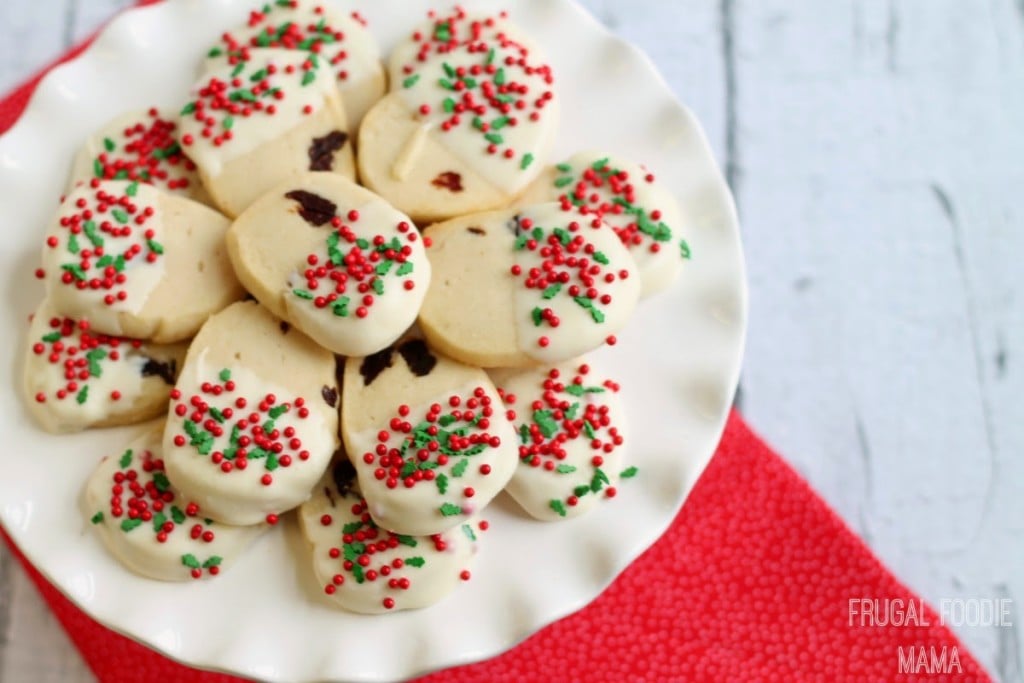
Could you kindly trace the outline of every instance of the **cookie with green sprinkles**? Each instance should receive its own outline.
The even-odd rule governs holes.
[[[591,509],[598,500],[612,498],[617,494],[616,486],[623,470],[622,459],[626,435],[624,406],[619,395],[620,385],[594,371],[587,359],[579,359],[550,368],[519,370],[497,370],[490,373],[499,389],[509,418],[514,422],[518,436],[519,462],[516,472],[506,490],[527,513],[540,520],[555,521],[576,517]]]
[[[526,47],[532,53],[537,53],[537,48],[518,26],[511,21],[507,11],[491,12],[467,11],[459,6],[447,12],[429,11],[426,20],[414,28],[391,52],[388,64],[390,89],[397,91],[409,77],[416,75],[430,58],[438,54],[445,54],[461,45],[473,42],[499,42],[510,41]]]
[[[314,61],[312,66],[332,75],[340,92],[351,127],[355,130],[365,114],[386,91],[386,79],[379,48],[362,14],[356,11],[343,11],[334,3],[315,0],[269,0],[261,6],[251,11],[245,25],[222,34],[220,42],[208,51],[208,65],[213,66],[228,61],[235,63],[246,60],[254,49],[279,48],[307,52]]]
[[[504,414],[499,395],[485,371],[456,362],[434,352],[421,339],[409,338],[386,350],[364,358],[351,358],[346,362],[342,398],[342,437],[357,473],[360,489],[368,504],[367,511],[377,525],[401,534],[426,535],[446,532],[477,516],[505,486],[516,468],[517,452],[514,430]]]
[[[24,397],[29,412],[41,427],[50,433],[71,433],[90,428],[132,424],[157,417],[166,410],[168,389],[173,384],[187,348],[186,344],[161,345],[94,332],[87,321],[57,316],[45,301],[33,316],[28,332],[24,364]]]
[[[196,163],[204,185],[219,208],[229,216],[235,217],[266,192],[282,182],[311,170],[337,173],[355,180],[355,165],[348,120],[332,73],[320,67],[317,54],[281,48],[260,48],[248,51],[247,58],[223,61],[204,73],[192,89],[189,99],[182,109],[177,138],[184,152]]]
[[[152,108],[128,112],[111,121],[88,137],[74,159],[67,192],[95,178],[102,180],[125,180],[151,184],[159,189],[207,204],[212,201],[201,184],[195,164],[183,152],[176,138],[178,112]]]
[[[480,40],[467,43],[427,58],[420,68],[369,112],[360,130],[359,178],[370,188],[419,222],[429,222],[507,206],[536,179],[548,157],[557,131],[558,109],[552,69],[527,48],[510,40]]]
[[[123,449],[104,458],[87,481],[83,501],[85,518],[114,558],[133,572],[149,578],[165,581],[187,581],[216,577],[229,567],[265,529],[265,525],[242,527],[219,524],[207,518],[202,508],[182,495],[169,481],[161,451],[163,424],[151,428]]]
[[[299,331],[282,323],[256,302],[242,302],[211,317],[193,341],[171,398],[163,444],[168,476],[183,493],[200,505],[208,517],[227,524],[249,525],[267,521],[275,524],[278,515],[294,508],[306,500],[338,447],[338,393],[335,357]]]
[[[245,295],[230,265],[224,240],[230,222],[223,215],[201,204],[157,189],[153,185],[127,180],[102,181],[95,178],[67,194],[50,223],[43,243],[40,275],[44,281],[50,305],[58,316],[88,320],[92,330],[106,334],[151,340],[157,343],[175,343],[193,336],[208,316]]]
[[[669,187],[647,168],[626,159],[599,152],[580,152],[569,159],[546,170],[518,202],[524,206],[539,202],[558,201],[573,205],[600,217],[612,227],[629,250],[638,266],[645,296],[665,290],[678,278],[686,261],[691,258],[691,249],[685,235],[687,225],[679,205]]]
[[[489,525],[484,520],[470,519],[445,532],[428,535],[406,535],[387,530],[377,525],[369,513],[369,505],[359,491],[354,467],[341,454],[313,492],[312,498],[300,507],[298,515],[303,533],[309,543],[313,570],[326,598],[346,610],[364,614],[376,614],[423,608],[439,602],[464,582],[470,580],[479,538]]]
[[[228,233],[227,244],[235,270],[245,287],[274,314],[294,325],[323,346],[342,356],[367,356],[391,345],[414,323],[430,283],[431,269],[420,234],[410,219],[371,192],[336,174],[309,173],[273,190],[250,207],[236,221]]]
[[[595,216],[582,214],[576,207],[554,203],[467,216],[428,227],[424,232],[433,269],[433,282],[422,307],[419,324],[431,345],[461,362],[488,368],[535,366],[539,364],[557,364],[617,341],[616,335],[626,326],[638,301],[641,287],[636,264],[611,227]]]

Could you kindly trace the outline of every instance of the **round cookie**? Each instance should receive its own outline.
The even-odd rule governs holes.
[[[335,172],[355,180],[355,166],[347,119],[332,73],[314,66],[305,51],[267,48],[250,50],[246,61],[223,63],[204,74],[181,113],[178,138],[184,150],[196,163],[204,185],[219,208],[231,217],[237,216],[263,194],[287,179],[311,170]]]
[[[93,179],[138,181],[151,184],[164,191],[207,204],[212,202],[201,183],[195,164],[184,155],[175,137],[178,115],[152,108],[122,114],[88,137],[74,159],[67,192]]]
[[[401,86],[378,103],[365,118],[359,135],[359,173],[363,183],[419,222],[429,222],[506,206],[525,190],[541,171],[555,139],[558,115],[550,67],[528,61],[533,57],[526,48],[507,40],[469,43],[429,58],[416,73],[403,79]]]
[[[646,168],[627,160],[592,151],[579,153],[568,160],[546,170],[519,201],[522,206],[549,201],[566,201],[599,216],[613,228],[630,251],[638,266],[645,296],[659,292],[670,286],[680,274],[684,261],[691,258],[690,245],[680,235],[685,225],[680,208],[671,191]]]
[[[527,513],[540,520],[553,521],[577,516],[591,509],[598,499],[615,495],[621,468],[624,437],[625,408],[618,394],[619,384],[595,374],[584,360],[574,360],[553,368],[520,370],[501,369],[490,372],[514,421],[519,437],[519,465],[506,490]],[[623,473],[631,477],[635,470]]]
[[[40,426],[51,433],[70,433],[89,428],[132,424],[159,416],[166,410],[169,389],[174,383],[178,368],[185,355],[187,344],[159,345],[93,332],[87,321],[77,321],[56,315],[45,301],[34,315],[29,329],[24,368],[24,389],[27,408]]]
[[[409,219],[372,193],[335,174],[310,173],[270,192],[241,215],[228,232],[227,245],[236,272],[247,289],[275,315],[292,323],[324,347],[345,356],[367,356],[391,345],[414,323],[430,282],[431,270],[420,235]]]
[[[211,317],[191,345],[171,401],[163,443],[168,475],[176,487],[201,506],[207,516],[225,523],[243,525],[275,520],[277,515],[304,503],[337,448],[338,403],[335,360],[332,354],[277,319],[255,302],[238,303]]]
[[[192,337],[209,315],[245,295],[231,267],[223,240],[230,223],[225,217],[203,205],[134,181],[93,181],[72,191],[63,201],[49,227],[42,252],[43,275],[49,300],[56,314],[89,321],[93,331],[169,343]]]
[[[478,532],[487,528],[487,523],[470,520],[447,532],[422,536],[402,535],[378,527],[368,512],[368,505],[353,482],[355,471],[347,460],[339,459],[316,488],[311,499],[300,507],[298,515],[302,530],[311,547],[311,558],[315,576],[334,603],[349,611],[366,614],[422,608],[436,603],[455,590],[459,583],[470,579],[470,570],[477,551]]]
[[[527,367],[541,363],[557,364],[614,341],[614,336],[625,326],[639,298],[640,284],[635,263],[612,229],[599,220],[552,203],[523,208],[468,216],[428,227],[423,234],[432,242],[427,252],[433,267],[433,282],[422,307],[419,323],[432,346],[465,363],[485,367]]]
[[[534,45],[515,24],[508,20],[508,12],[502,11],[497,13],[469,12],[457,6],[445,15],[431,10],[426,21],[419,25],[401,42],[392,51],[388,61],[389,83],[392,90],[400,88],[405,79],[417,72],[428,59],[437,54],[445,54],[459,46],[472,42],[500,42],[511,41],[535,51]]]
[[[217,576],[237,558],[263,530],[264,526],[241,527],[217,524],[204,516],[204,511],[174,488],[164,472],[165,464],[161,456],[161,443],[163,423],[131,442],[123,454],[104,457],[87,482],[84,495],[85,515],[110,553],[127,568],[143,576],[164,581],[183,581]]]
[[[307,51],[314,62],[313,67],[334,74],[351,129],[356,131],[364,115],[386,91],[386,81],[379,48],[362,15],[358,11],[344,12],[331,3],[312,0],[292,0],[283,2],[276,1],[251,12],[246,25],[223,34],[220,43],[209,51],[208,58],[211,65],[227,59],[244,59],[252,49],[277,48]]]
[[[517,458],[515,432],[501,410],[501,400],[485,372],[433,354],[422,340],[410,339],[372,356],[347,360],[342,395],[342,434],[347,451],[357,471],[360,489],[368,504],[368,511],[377,525],[400,534],[431,535],[453,529],[481,511],[501,491],[515,470]]]

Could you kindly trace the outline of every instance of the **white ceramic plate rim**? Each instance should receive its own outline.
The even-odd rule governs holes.
[[[171,0],[117,16],[82,55],[46,74],[17,124],[0,141],[0,217],[9,237],[0,247],[6,317],[12,332],[0,340],[0,350],[11,379],[0,391],[0,419],[11,441],[0,483],[0,521],[31,562],[68,597],[97,621],[190,666],[274,681],[396,680],[497,655],[546,625],[587,605],[668,527],[712,455],[723,430],[738,379],[746,329],[747,295],[737,219],[731,196],[696,119],[674,96],[645,54],[612,35],[573,0],[463,1],[471,9],[511,8],[515,20],[534,33],[553,60],[564,100],[560,155],[590,146],[646,160],[675,189],[690,223],[686,234],[695,254],[680,283],[668,293],[644,303],[616,348],[597,353],[597,363],[622,378],[633,434],[628,459],[641,467],[641,476],[620,488],[620,496],[585,517],[555,526],[527,521],[503,498],[487,514],[494,521],[472,581],[447,600],[428,610],[369,618],[334,612],[308,595],[307,578],[281,555],[299,551],[292,526],[263,540],[218,581],[185,586],[155,584],[126,573],[107,556],[79,516],[67,518],[86,474],[99,457],[126,442],[138,427],[63,438],[46,436],[32,426],[19,398],[23,320],[41,298],[39,287],[28,287],[41,226],[59,194],[73,148],[87,132],[125,108],[179,102],[190,77],[180,65],[195,61],[214,36],[243,17],[254,0]],[[364,12],[385,46],[413,25],[432,3],[422,0],[356,0],[348,4]],[[254,602],[244,582],[256,575],[270,583],[265,600]],[[584,112],[596,102],[612,105],[602,127]],[[394,646],[386,658],[375,657],[377,634],[387,634]],[[460,637],[444,638],[438,625],[460,623]],[[525,543],[549,563],[530,563],[521,550]],[[640,410],[634,391],[664,411]],[[51,481],[53,471],[69,476]]]

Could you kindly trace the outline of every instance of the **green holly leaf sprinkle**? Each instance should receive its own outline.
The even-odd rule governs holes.
[[[108,352],[102,348],[95,348],[86,353],[86,357],[90,376],[99,378],[102,374],[102,367],[100,362],[108,356]]]
[[[113,266],[116,272],[123,272],[126,266],[126,258],[122,255],[118,255],[114,260]]]
[[[312,69],[305,72],[302,79],[302,86],[307,86],[316,80],[317,75],[315,70]]]
[[[83,232],[87,238],[94,246],[101,247],[104,245],[104,241],[103,237],[99,235],[96,223],[92,219],[83,223]]]
[[[104,514],[101,510],[91,517],[91,523],[95,525],[101,523],[104,519]]]
[[[470,525],[466,524],[462,525],[463,533],[468,537],[470,541],[476,542],[477,538],[475,533]]]
[[[231,378],[231,370],[226,368],[221,370],[219,374],[219,379],[223,382],[228,382]]]
[[[68,241],[67,246],[68,251],[73,254],[78,254],[80,251],[80,247],[76,235],[73,233],[69,233]]]
[[[535,157],[532,153],[528,153],[523,156],[520,166],[522,170],[526,170],[534,163]]]
[[[639,469],[635,466],[631,466],[624,470],[620,474],[620,479],[629,479],[635,477],[638,473]]]
[[[133,457],[133,450],[129,449],[124,452],[119,461],[119,466],[122,470],[127,468],[131,465]]]
[[[546,300],[552,299],[561,291],[562,287],[562,283],[554,283],[545,289],[542,294],[542,298]]]
[[[75,278],[77,280],[84,281],[86,278],[84,270],[77,264],[62,264],[61,269],[71,273]]]
[[[289,410],[289,404],[280,404],[268,410],[268,415],[273,419],[277,419]]]
[[[135,197],[137,194],[139,185],[138,181],[133,181],[126,189],[126,195],[130,197]]]
[[[181,116],[185,116],[191,114],[195,112],[197,107],[196,102],[192,101],[194,102],[190,102],[184,106],[180,113]],[[215,48],[209,53],[211,57],[219,56],[221,52],[219,48]],[[215,52],[218,54],[213,54]]]
[[[449,482],[448,477],[444,473],[438,474],[435,480],[436,485],[440,494],[444,495],[447,491]]]
[[[583,428],[587,438],[592,440],[596,438],[596,433],[593,426],[590,424],[589,420],[583,420]]]
[[[352,568],[352,572],[354,577],[359,584],[364,583],[365,579],[363,568],[359,564],[355,564]]]
[[[468,467],[469,463],[468,459],[462,459],[452,468],[451,473],[453,478],[459,478],[463,476],[465,472]]]
[[[414,538],[412,536],[397,534],[396,538],[398,542],[409,547],[415,547],[418,545],[418,541]]]
[[[306,290],[296,289],[292,293],[297,297],[306,300],[312,300],[316,297],[312,293]]]
[[[407,261],[406,262],[401,264],[401,265],[397,271],[397,276],[404,276],[409,274],[413,272],[414,268],[414,263]]]
[[[573,170],[571,164],[567,163],[559,163],[555,168],[559,171],[563,173],[568,173]]]
[[[425,563],[425,558],[418,556],[413,557],[405,558],[404,562],[408,565],[418,568],[424,567]]]
[[[372,285],[373,289],[377,295],[384,295],[384,284],[382,280],[378,279],[374,279]]]
[[[611,262],[606,255],[602,252],[597,251],[593,255],[594,260],[603,265],[607,265]]]
[[[268,451],[267,458],[265,464],[265,469],[268,471],[275,471],[279,467],[279,463],[277,455],[272,451]]]
[[[564,517],[568,514],[564,503],[560,500],[556,499],[552,499],[549,503],[550,508],[563,517]]]
[[[554,186],[560,189],[566,187],[574,182],[574,178],[570,176],[566,176],[558,178],[554,181]]]
[[[586,484],[575,487],[573,490],[574,495],[578,497],[584,496],[591,492],[590,486]]]
[[[129,216],[124,210],[120,209],[114,209],[110,212],[116,220],[121,223],[125,224],[129,222]]]
[[[531,313],[532,319],[535,325],[536,326],[540,326],[543,321],[543,311],[540,307],[535,307]]]
[[[462,514],[462,510],[460,506],[450,503],[445,503],[440,506],[439,510],[443,516],[447,517],[460,515]]]
[[[686,240],[680,240],[681,257],[686,260],[690,260],[692,255],[691,250]]]
[[[200,569],[201,565],[197,558],[192,554],[185,554],[181,556],[181,561],[184,566],[194,569]]]
[[[555,435],[558,431],[559,427],[558,422],[554,419],[550,410],[538,410],[533,412],[533,419],[536,424],[545,438],[549,438]]]
[[[355,521],[346,524],[343,526],[342,533],[345,535],[349,535],[354,534],[362,528],[363,524],[361,521]]]
[[[594,162],[592,165],[592,169],[596,171],[600,171],[607,167],[609,163],[610,159],[606,157]]]
[[[87,384],[80,390],[76,396],[76,402],[81,405],[87,401],[88,397],[88,390],[89,388]]]
[[[577,467],[570,465],[562,464],[557,466],[556,472],[560,474],[568,474],[577,471]]]
[[[137,518],[133,519],[129,518],[122,521],[120,527],[123,532],[127,533],[133,530],[138,527],[143,523],[141,519]]]
[[[167,491],[170,487],[170,483],[166,475],[162,472],[156,472],[153,476],[153,482],[157,489],[162,493]]]
[[[202,568],[206,569],[218,566],[223,562],[223,557],[214,555],[210,557],[202,564]]]
[[[495,145],[499,145],[504,143],[504,137],[497,133],[488,133],[484,135],[485,140]]]
[[[418,74],[413,74],[405,79],[403,82],[403,87],[407,89],[413,87],[419,81],[421,76]]]
[[[181,509],[176,506],[172,506],[171,511],[172,520],[177,524],[183,524],[186,519],[186,515]]]
[[[161,512],[157,512],[152,518],[153,528],[154,532],[159,533],[162,529],[163,525],[167,522],[167,518],[165,514]]]
[[[332,304],[332,311],[335,316],[340,317],[347,317],[349,313],[348,307],[350,303],[350,298],[346,296],[342,296]]]

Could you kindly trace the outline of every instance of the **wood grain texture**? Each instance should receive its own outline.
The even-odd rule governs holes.
[[[987,668],[1003,683],[1023,681],[1024,626],[1024,417],[1019,396],[1024,395],[1024,277],[1017,260],[1024,249],[1024,126],[1024,5],[1018,0],[679,0],[581,0],[607,26],[648,53],[676,92],[700,118],[738,196],[750,273],[751,327],[741,395],[744,414],[903,579],[934,603],[950,598],[1012,598],[1017,628],[956,628]],[[91,677],[20,571],[5,556],[0,559],[0,680],[88,681]],[[92,29],[128,0],[35,0],[0,4],[0,87],[7,89]]]

